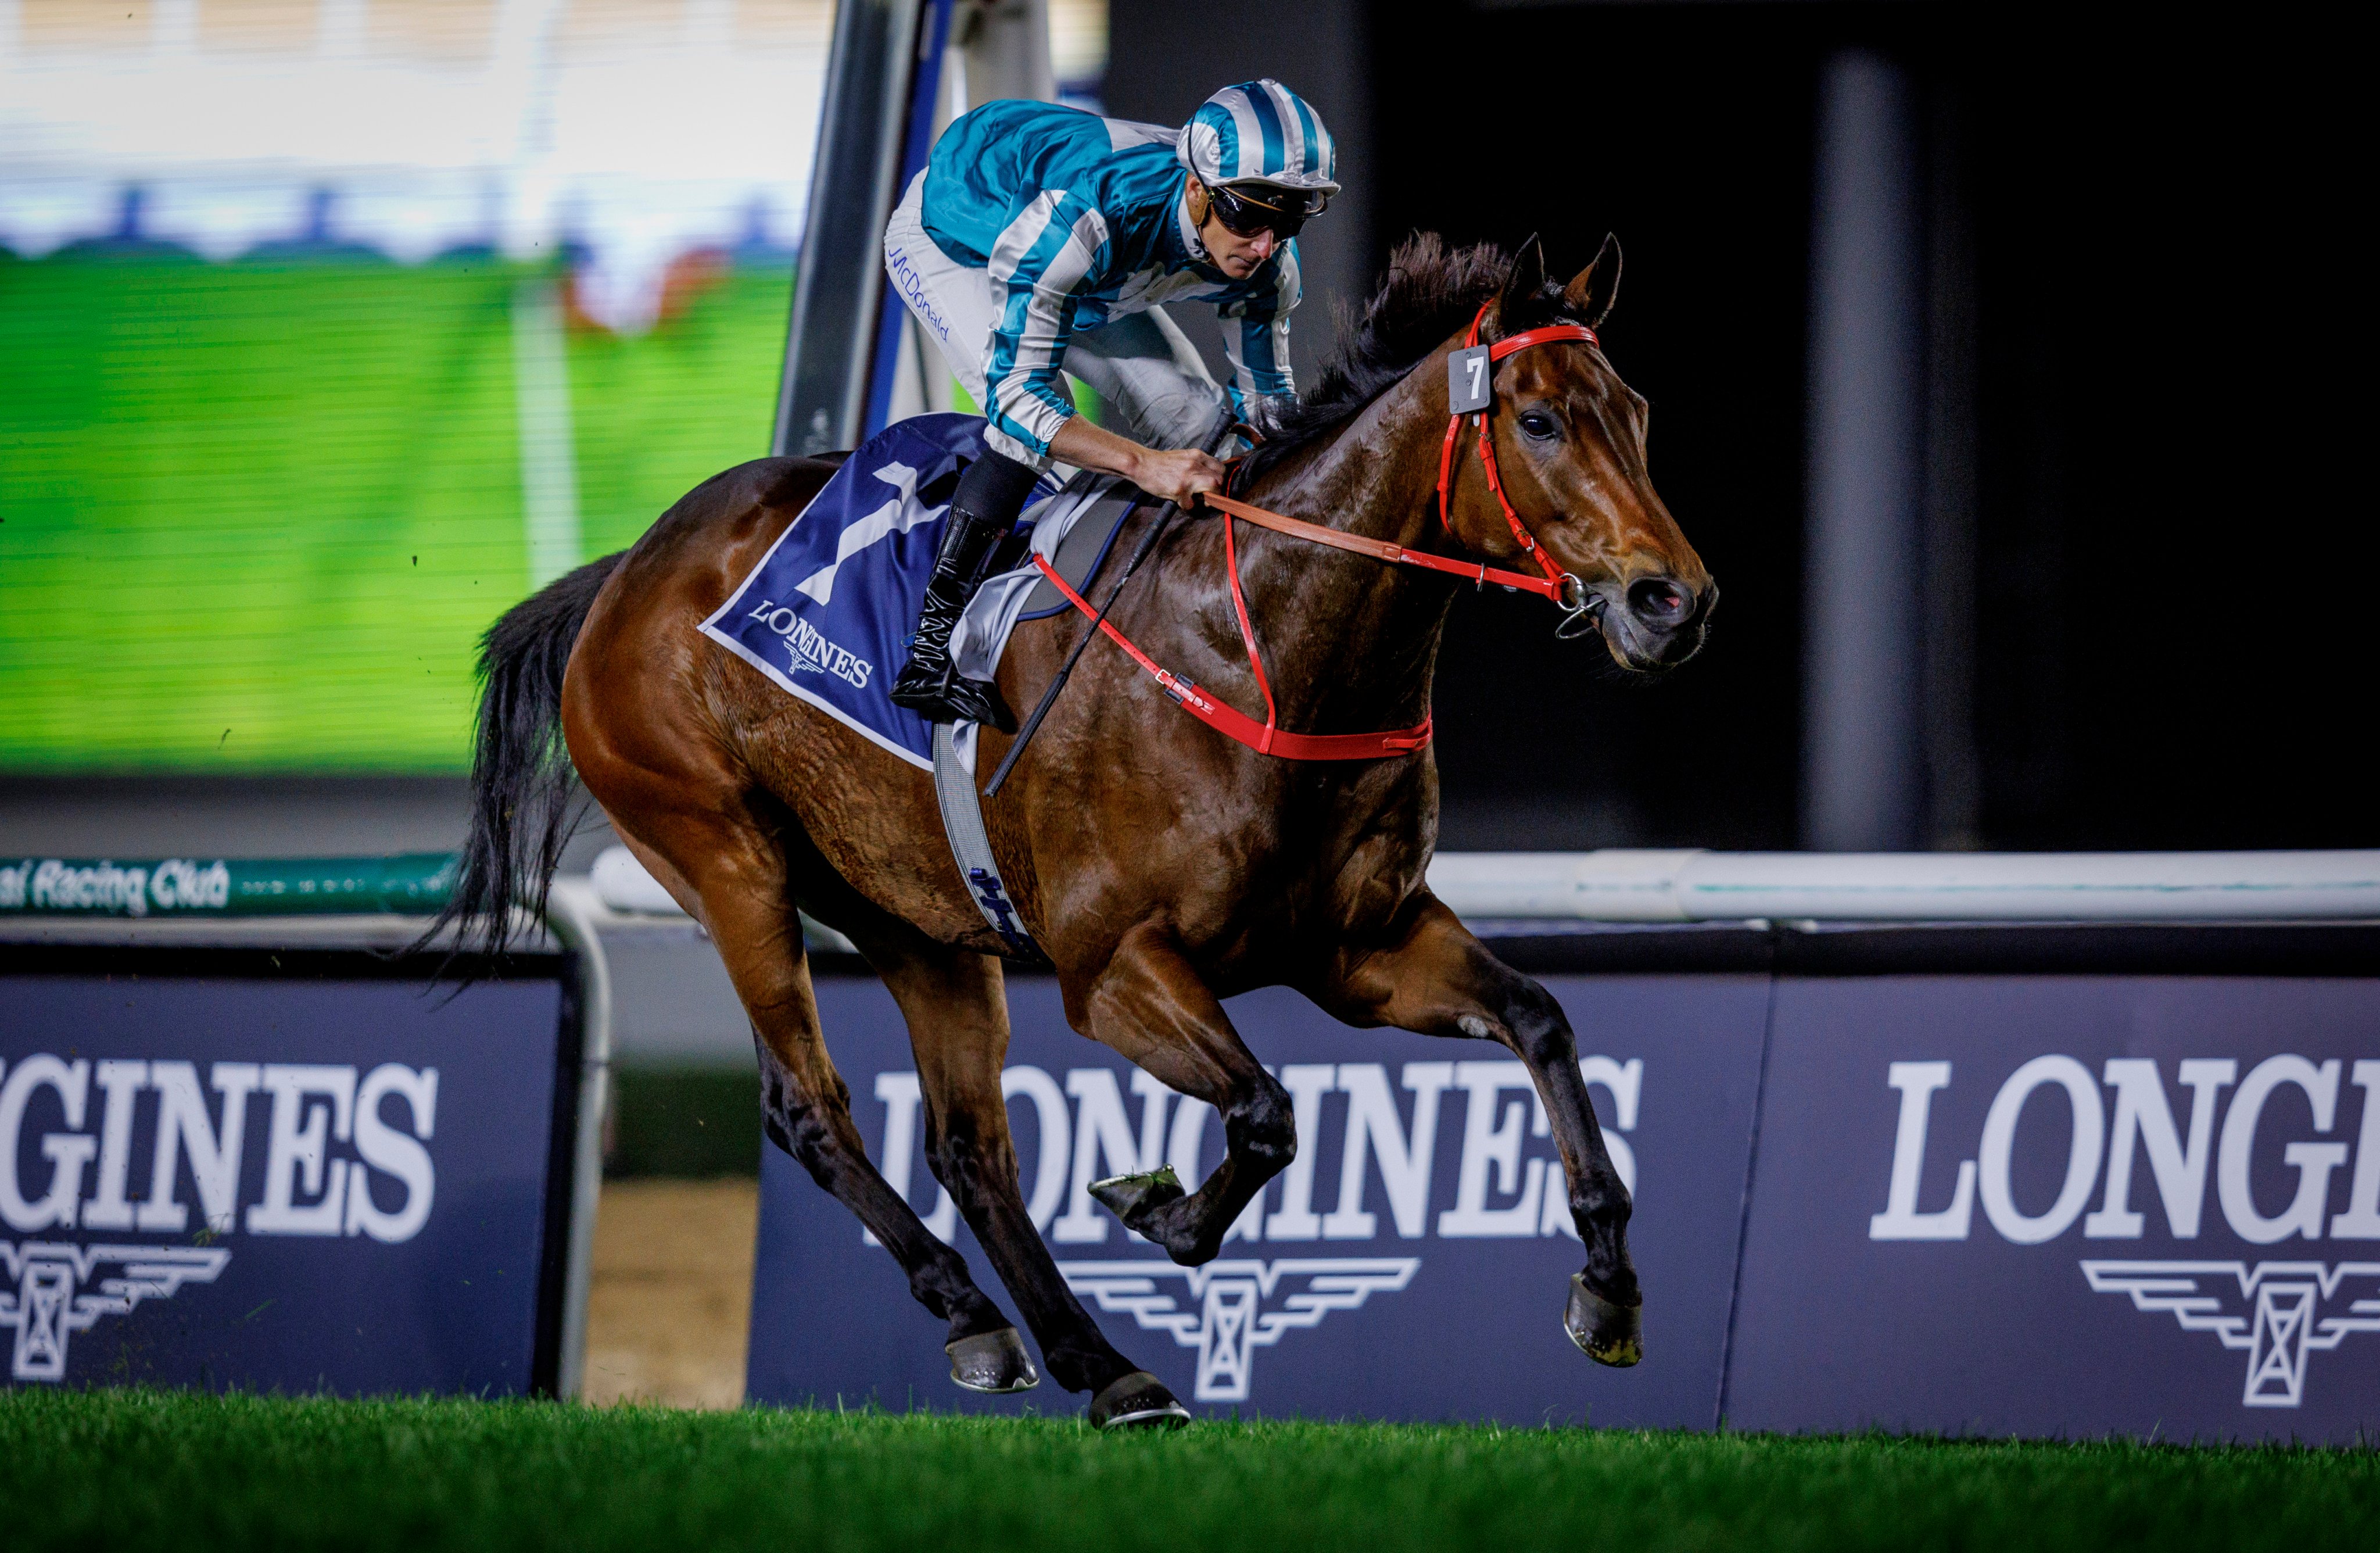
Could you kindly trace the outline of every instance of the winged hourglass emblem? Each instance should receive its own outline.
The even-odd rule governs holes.
[[[188,1284],[213,1282],[231,1260],[231,1252],[217,1248],[62,1243],[29,1241],[15,1245],[0,1241],[0,1327],[15,1327],[10,1377],[18,1381],[57,1381],[65,1379],[69,1336],[93,1327],[103,1316],[127,1315],[144,1301],[168,1299]],[[118,1269],[115,1276],[98,1276],[106,1268]]]
[[[1245,1402],[1249,1395],[1255,1350],[1279,1343],[1289,1331],[1317,1327],[1330,1312],[1358,1309],[1375,1294],[1402,1290],[1421,1266],[1420,1258],[1285,1258],[1273,1261],[1227,1260],[1190,1268],[1150,1260],[1062,1263],[1059,1268],[1075,1292],[1094,1298],[1102,1311],[1131,1314],[1143,1329],[1167,1331],[1180,1346],[1198,1351],[1195,1395],[1200,1402]]]
[[[2138,1311],[2170,1314],[2184,1330],[2213,1333],[2223,1346],[2248,1355],[2243,1406],[2296,1408],[2301,1405],[2310,1355],[2337,1349],[2354,1332],[2380,1333],[2380,1262],[2350,1262],[2332,1266],[2317,1262],[2158,1261],[2083,1261],[2081,1266],[2095,1291],[2128,1294]]]

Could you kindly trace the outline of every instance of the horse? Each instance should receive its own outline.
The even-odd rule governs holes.
[[[855,1214],[902,1265],[912,1295],[946,1327],[953,1380],[979,1391],[1023,1389],[1039,1377],[1013,1322],[869,1161],[820,1026],[799,912],[841,930],[887,984],[910,1030],[925,1106],[928,1159],[1018,1306],[1051,1376],[1105,1428],[1185,1421],[1179,1400],[1111,1344],[1069,1290],[1024,1204],[1001,1085],[1008,1033],[1002,962],[1016,951],[987,924],[953,861],[929,776],[772,685],[698,631],[839,466],[835,459],[767,458],[716,474],[671,507],[632,548],[574,570],[503,616],[483,639],[470,834],[444,918],[500,951],[518,904],[540,901],[573,820],[573,773],[630,850],[712,937],[755,1032],[766,1134]],[[1553,1129],[1585,1266],[1572,1277],[1563,1325],[1591,1359],[1619,1366],[1641,1356],[1641,1294],[1626,1238],[1631,1207],[1585,1090],[1572,1026],[1545,987],[1500,962],[1427,887],[1439,792],[1427,747],[1368,760],[1301,761],[1257,752],[1190,719],[1126,653],[1095,642],[983,816],[1011,899],[1058,982],[1070,1025],[1223,1116],[1226,1157],[1192,1191],[1163,1171],[1099,1183],[1100,1201],[1179,1264],[1200,1265],[1298,1145],[1291,1097],[1235,1033],[1222,999],[1259,986],[1289,985],[1345,1023],[1500,1043],[1526,1065]],[[1401,246],[1338,359],[1235,471],[1234,494],[1300,520],[1461,563],[1462,578],[1352,556],[1217,516],[1138,508],[1111,553],[1170,522],[1138,577],[1111,600],[1110,622],[1214,700],[1272,708],[1282,729],[1360,730],[1427,722],[1436,653],[1453,593],[1488,562],[1538,561],[1625,671],[1668,669],[1700,648],[1718,590],[1648,478],[1645,401],[1621,380],[1592,334],[1615,301],[1621,261],[1612,239],[1566,285],[1548,276],[1536,238],[1512,254],[1417,235]],[[997,674],[1010,705],[1031,706],[1093,624],[1073,610],[1018,627]],[[1480,458],[1450,432],[1451,352],[1568,324],[1490,369]],[[1240,596],[1270,666],[1261,678],[1241,639]],[[978,771],[992,771],[1012,740],[983,728]]]

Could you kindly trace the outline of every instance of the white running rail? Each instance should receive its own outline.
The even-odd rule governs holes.
[[[1747,919],[1887,921],[2380,920],[2380,850],[2144,853],[1735,853],[1696,850],[1611,850],[1581,852],[1439,853],[1431,865],[1428,883],[1439,898],[1464,918],[1639,922],[1738,921]],[[611,911],[629,914],[679,914],[676,905],[625,848],[612,848],[596,859],[589,880],[596,897]]]
[[[1744,920],[1975,921],[2324,920],[2380,918],[2380,850],[2132,853],[1804,853],[1617,849],[1571,853],[1440,853],[1430,865],[1429,885],[1443,901],[1464,918],[1524,918],[1647,922]]]

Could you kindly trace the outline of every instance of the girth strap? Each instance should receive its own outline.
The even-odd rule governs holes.
[[[953,857],[971,899],[1014,956],[1035,962],[1047,962],[1025,924],[1002,880],[988,838],[973,775],[957,755],[953,724],[933,725],[933,771],[937,799]]]

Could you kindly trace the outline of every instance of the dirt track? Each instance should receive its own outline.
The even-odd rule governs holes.
[[[695,1408],[735,1408],[743,1400],[757,1208],[757,1182],[748,1179],[709,1181],[632,1180],[605,1182],[600,1202],[589,1304],[585,1399],[599,1405],[631,1400]]]

